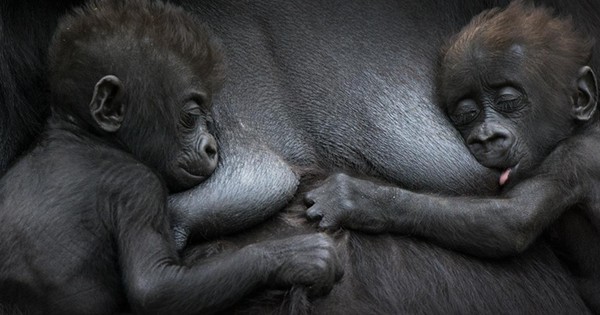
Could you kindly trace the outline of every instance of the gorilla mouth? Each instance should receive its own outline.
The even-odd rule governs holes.
[[[183,166],[180,166],[180,168],[183,174],[187,177],[195,180],[199,180],[201,181],[205,179],[207,177],[202,175],[196,174],[194,172]]]
[[[176,188],[172,191],[181,191],[189,189],[205,181],[209,177],[197,173],[195,169],[186,165],[178,164],[180,165],[175,166],[172,174],[175,185]]]

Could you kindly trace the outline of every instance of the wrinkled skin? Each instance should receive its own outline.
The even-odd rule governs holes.
[[[282,238],[289,235],[315,231],[314,227],[291,213],[274,216],[295,195],[303,169],[316,169],[325,174],[338,170],[376,177],[410,189],[451,194],[490,193],[496,191],[499,172],[484,168],[472,157],[443,113],[433,102],[433,73],[437,52],[443,38],[457,30],[475,14],[496,4],[483,1],[466,1],[453,4],[437,1],[402,1],[381,0],[376,2],[342,1],[327,2],[277,1],[254,3],[219,1],[179,1],[205,21],[223,41],[226,54],[228,80],[215,103],[214,119],[220,151],[220,165],[212,176],[197,188],[172,196],[171,202],[179,244],[185,244],[188,236],[197,241],[232,234],[222,241],[203,245],[210,255],[264,239]],[[483,260],[444,249],[412,237],[373,235],[344,231],[334,237],[344,266],[345,276],[326,298],[313,300],[312,307],[316,313],[392,313],[561,312],[587,312],[573,284],[550,249],[542,241],[516,258],[499,261]],[[596,35],[598,9],[593,1],[562,4],[561,10],[574,13],[578,21]],[[278,311],[282,299],[258,292],[255,298],[238,306],[237,311]]]

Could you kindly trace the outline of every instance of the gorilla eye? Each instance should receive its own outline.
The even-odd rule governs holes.
[[[513,112],[519,109],[521,104],[518,100],[506,100],[504,101],[498,101],[494,106],[498,111],[508,113]]]
[[[196,125],[197,120],[199,119],[202,114],[201,110],[198,104],[193,101],[191,101],[183,108],[180,119],[181,121],[181,126],[187,129],[193,129]]]
[[[510,87],[505,87],[500,89],[497,95],[496,100],[493,106],[496,110],[501,112],[508,113],[516,111],[520,109],[524,104],[522,100],[522,93],[514,88]]]
[[[454,124],[459,126],[461,125],[465,125],[471,122],[477,118],[480,112],[479,108],[478,108],[476,103],[471,99],[463,99],[457,103],[456,108],[448,115]]]

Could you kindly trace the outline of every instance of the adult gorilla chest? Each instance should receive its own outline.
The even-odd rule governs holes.
[[[449,193],[478,193],[495,188],[498,174],[491,174],[474,160],[435,104],[433,96],[433,67],[442,38],[460,28],[471,16],[493,5],[484,1],[461,1],[450,3],[435,1],[328,1],[180,1],[181,4],[204,20],[222,40],[226,49],[227,83],[215,101],[214,114],[222,161],[212,177],[197,188],[174,196],[171,201],[176,219],[180,218],[199,234],[211,236],[242,231],[248,227],[231,220],[236,217],[255,224],[276,213],[292,197],[298,183],[297,169],[319,167],[327,172],[341,168],[380,177],[408,188]],[[412,238],[344,232],[337,240],[340,254],[345,262],[345,277],[328,296],[315,302],[316,313],[452,313],[501,312],[542,313],[579,312],[583,305],[572,283],[551,252],[542,243],[521,257],[499,261],[484,261],[443,249]],[[312,231],[312,226],[276,217],[247,232],[236,234],[231,240],[240,245],[262,239]],[[0,126],[2,152],[8,152],[1,162],[13,158],[14,131],[28,128],[33,122],[14,119],[5,120],[6,115]],[[42,66],[36,66],[34,71],[21,71],[15,80],[12,73],[2,69],[1,76],[14,80],[2,86],[9,113],[20,102],[9,103],[9,93],[21,96],[30,86],[12,92],[12,82],[32,82],[32,73],[41,73]],[[15,51],[27,50],[35,37],[26,32],[5,31],[4,36],[15,42]],[[591,1],[572,4],[574,13],[591,8],[578,16],[583,23],[598,20],[598,11]],[[46,11],[35,3],[33,14],[53,20],[61,10]],[[268,308],[272,305],[254,300],[240,306],[242,311]],[[18,26],[37,33],[50,32],[39,26],[36,21]],[[24,17],[32,11],[12,2],[1,7],[20,8]],[[13,50],[0,52],[2,58]],[[277,311],[279,299],[271,310]],[[44,26],[53,24],[44,19]]]
[[[216,117],[216,121],[231,120],[235,123],[223,132],[235,132],[264,144],[293,164],[312,165],[325,159],[337,166],[346,166],[396,181],[400,180],[410,187],[449,191],[467,191],[490,185],[484,179],[464,178],[465,169],[474,172],[484,172],[459,145],[456,135],[432,100],[432,84],[434,61],[444,33],[457,22],[448,22],[442,29],[431,29],[431,20],[440,21],[439,9],[432,3],[399,3],[395,1],[378,1],[366,7],[359,2],[336,1],[327,3],[297,2],[273,3],[227,3],[215,1],[211,4],[188,4],[189,8],[206,20],[222,39],[226,46],[228,63],[228,79],[215,110],[227,117]],[[419,12],[418,18],[411,12]]]
[[[484,168],[469,154],[458,135],[435,104],[433,93],[433,70],[439,47],[444,37],[462,26],[472,15],[487,7],[484,3],[444,6],[432,1],[376,1],[365,5],[357,1],[311,2],[294,1],[253,3],[212,1],[203,3],[182,3],[208,23],[223,41],[227,55],[227,82],[214,107],[223,163],[207,184],[171,199],[175,214],[200,223],[207,214],[227,203],[230,215],[249,216],[248,208],[269,209],[264,196],[275,196],[274,201],[293,190],[295,183],[284,182],[293,170],[318,167],[326,172],[341,169],[379,177],[412,189],[454,194],[489,192],[496,188],[499,175]],[[521,257],[500,261],[480,260],[440,248],[412,238],[344,232],[338,239],[340,254],[345,260],[345,276],[328,297],[314,302],[316,313],[383,313],[496,312],[500,311],[533,312],[586,310],[576,291],[551,251],[542,243]],[[280,235],[311,231],[310,227],[290,218],[286,212],[252,230],[227,238],[234,243],[243,244]],[[214,229],[214,219],[210,225],[191,223],[191,231],[207,236],[237,231],[233,224]],[[264,300],[255,299],[263,304],[243,303],[240,310],[268,308]]]

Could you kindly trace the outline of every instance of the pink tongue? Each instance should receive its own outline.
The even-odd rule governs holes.
[[[499,182],[500,186],[502,186],[508,181],[510,172],[511,172],[511,168],[509,168],[502,172],[501,176],[500,174]]]

